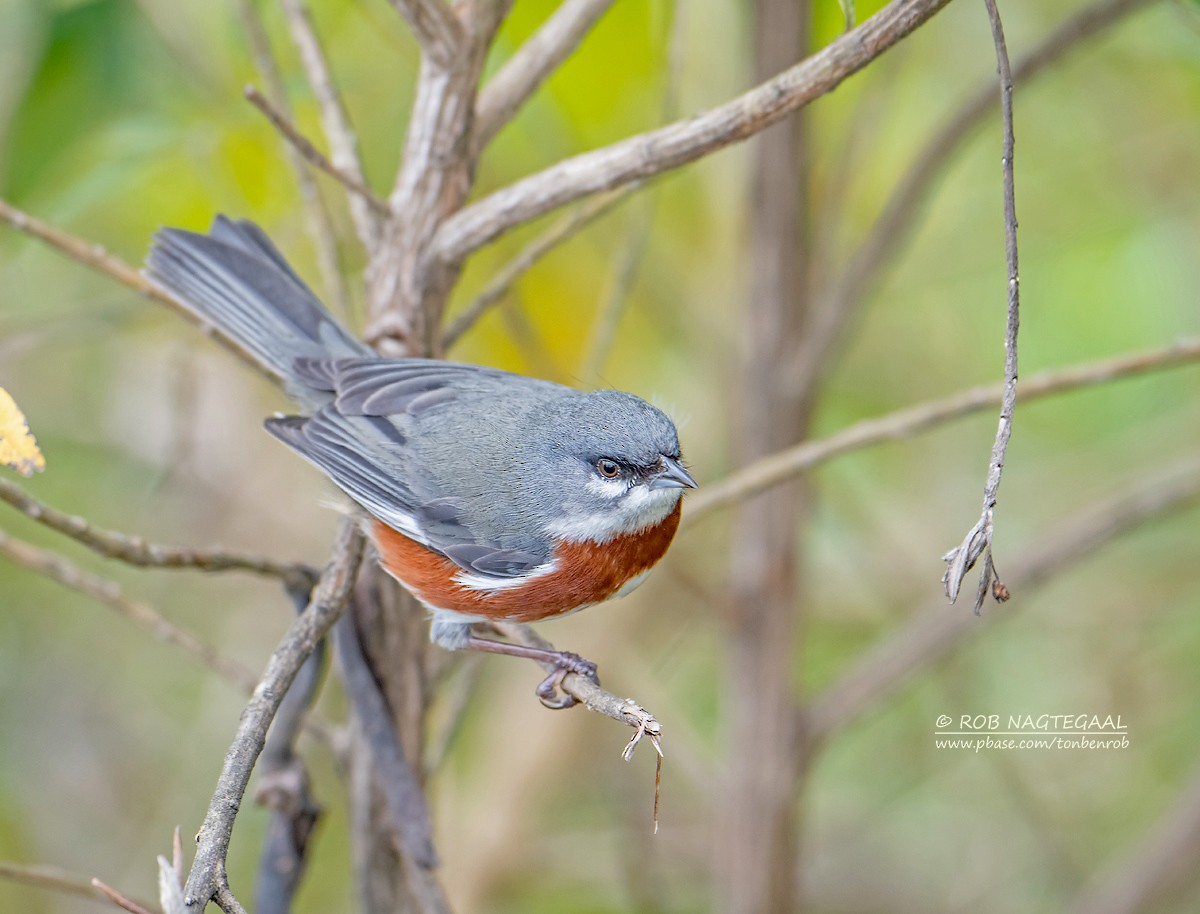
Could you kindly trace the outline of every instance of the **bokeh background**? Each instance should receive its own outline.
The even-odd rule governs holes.
[[[1126,867],[1200,771],[1200,511],[1193,505],[1147,523],[999,606],[950,654],[840,728],[806,773],[799,846],[807,911],[1055,912]],[[718,911],[716,810],[724,771],[728,718],[721,625],[731,528],[724,513],[687,528],[662,569],[631,598],[548,626],[545,635],[598,661],[608,687],[650,707],[667,728],[660,834],[649,834],[654,765],[646,747],[626,765],[621,728],[597,715],[545,713],[532,698],[535,670],[501,658],[484,660],[460,729],[431,784],[446,889],[461,912]],[[279,394],[174,315],[3,226],[0,230],[0,382],[23,407],[48,461],[28,491],[91,522],[171,544],[213,544],[319,563],[337,522],[324,481],[260,430],[261,417],[285,406]],[[279,138],[240,93],[257,76],[232,5],[158,0],[4,0],[0,5],[0,196],[137,264],[158,225],[202,227],[219,211],[262,224],[315,287],[314,254]],[[1022,374],[1164,345],[1200,330],[1200,17],[1196,4],[1159,2],[1086,44],[1017,97],[1017,205],[1021,222]],[[158,855],[197,829],[243,702],[237,690],[101,606],[0,559],[0,860],[53,864],[153,899]],[[701,485],[732,473],[735,374],[747,288],[748,151],[738,146],[665,178],[544,259],[452,355],[567,383],[633,390],[672,410]],[[813,473],[814,508],[804,542],[807,635],[797,649],[797,696],[814,696],[922,613],[970,613],[943,605],[940,556],[974,523],[995,422],[992,412],[838,459]],[[990,120],[946,169],[903,256],[868,300],[822,392],[816,434],[1001,377],[1005,287],[997,120]],[[752,32],[748,4],[628,0],[617,5],[486,154],[477,183],[484,192],[573,154],[721,102],[750,86]],[[1019,407],[997,517],[997,563],[1037,545],[1065,517],[1196,457],[1200,444],[1200,371],[1188,366]],[[814,218],[825,241],[821,264],[843,265],[927,136],[995,67],[983,4],[962,1],[812,109]],[[248,667],[260,669],[292,613],[276,584],[246,576],[134,570],[103,561],[0,505],[1,528],[100,572]],[[414,41],[386,3],[315,0],[313,10],[361,141],[368,179],[383,194],[395,171],[418,61]],[[1132,745],[1123,751],[955,752],[933,746],[936,717],[988,714],[1121,714]],[[324,814],[297,911],[354,909],[344,793],[327,752],[306,744]],[[1014,58],[1079,5],[1015,0],[1001,5]],[[263,9],[302,129],[319,137],[318,116],[276,9]],[[232,885],[248,896],[267,814],[248,802],[239,817],[230,864]],[[93,911],[94,903],[0,880],[0,911]],[[537,227],[508,236],[473,259],[455,300],[461,307]],[[500,35],[492,68],[554,8],[545,0],[520,0]],[[337,188],[319,179],[336,215],[349,287],[360,297],[362,258]],[[1200,909],[1196,869],[1163,882],[1146,911]],[[816,42],[832,41],[842,26],[837,3],[816,4]],[[1163,847],[1194,861],[1200,847],[1196,825]],[[614,296],[622,308],[612,349],[596,349]],[[332,676],[319,711],[336,720],[345,706]]]

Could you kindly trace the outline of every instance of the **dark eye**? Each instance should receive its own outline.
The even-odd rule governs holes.
[[[615,478],[620,475],[621,468],[618,462],[610,458],[600,458],[595,465],[597,472],[603,477],[609,479]]]

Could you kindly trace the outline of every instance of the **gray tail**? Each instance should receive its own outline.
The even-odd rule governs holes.
[[[297,369],[298,360],[321,358],[348,358],[374,355],[372,351],[344,330],[297,275],[261,229],[247,220],[234,221],[218,214],[207,235],[169,228],[158,231],[146,262],[146,274],[190,309],[199,319],[257,358],[264,367],[284,380],[290,391],[306,402],[325,399]]]

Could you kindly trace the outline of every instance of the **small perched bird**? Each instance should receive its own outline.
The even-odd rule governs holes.
[[[663,412],[634,395],[611,390],[585,392],[499,370],[436,360],[383,358],[342,329],[256,224],[217,216],[207,235],[170,228],[158,232],[147,260],[146,274],[210,327],[236,343],[280,379],[304,415],[266,419],[266,429],[320,469],[369,515],[363,525],[383,568],[432,612],[431,639],[442,647],[508,654],[556,664],[556,670],[539,685],[536,693],[548,707],[570,707],[576,699],[557,690],[568,671],[596,678],[595,665],[572,653],[542,650],[475,636],[472,624],[491,621],[533,622],[564,615],[633,590],[665,553],[679,525],[682,492],[697,485],[683,464],[675,425]]]

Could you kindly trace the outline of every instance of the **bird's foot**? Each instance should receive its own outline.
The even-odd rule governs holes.
[[[567,709],[579,703],[575,697],[561,688],[563,680],[568,674],[573,673],[584,677],[599,685],[596,664],[571,652],[555,652],[553,660],[558,667],[537,686],[536,695],[545,707],[555,710]]]

